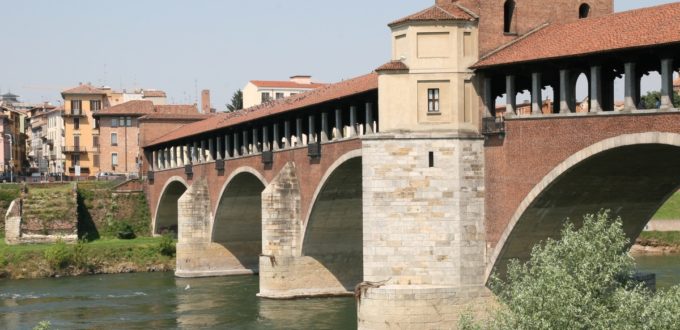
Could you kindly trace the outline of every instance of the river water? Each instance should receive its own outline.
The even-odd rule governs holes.
[[[199,279],[176,279],[172,273],[140,273],[134,274],[106,275],[71,278],[27,280],[0,280],[0,329],[31,329],[42,320],[50,320],[53,329],[352,329],[356,328],[356,306],[353,298],[335,298],[276,301],[257,298],[258,278],[254,276],[245,276]],[[657,286],[661,288],[680,283],[680,256],[643,256],[637,258],[639,271],[657,273]]]

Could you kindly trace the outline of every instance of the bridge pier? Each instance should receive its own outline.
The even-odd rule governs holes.
[[[484,220],[484,141],[475,136],[461,136],[453,134],[422,134],[412,133],[407,136],[382,134],[363,138],[364,281],[379,283],[380,287],[368,287],[362,290],[358,308],[358,329],[437,329],[453,327],[461,314],[469,309],[476,311],[483,310],[491,300],[491,293],[484,287],[485,256],[486,246]]]

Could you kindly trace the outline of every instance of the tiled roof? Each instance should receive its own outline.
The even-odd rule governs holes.
[[[466,20],[468,21],[477,19],[477,15],[466,8],[456,3],[449,4],[445,4],[435,5],[417,13],[411,15],[389,23],[388,26],[392,26],[407,22],[420,21],[439,21],[462,20]]]
[[[273,101],[239,111],[228,113],[220,113],[208,119],[198,122],[186,125],[157,139],[147,146],[156,145],[206,132],[212,131],[269,116],[276,114],[303,108],[377,89],[378,85],[377,74],[372,73],[362,76],[333,84],[330,84],[318,89],[294,95],[290,97]]]
[[[78,86],[62,91],[61,95],[71,95],[75,94],[79,95],[90,94],[101,95],[105,95],[106,91],[103,90],[95,87],[89,84],[83,84]]]
[[[148,114],[143,116],[138,119],[141,120],[163,120],[186,121],[190,121],[203,120],[211,117],[217,115],[213,113],[207,114],[195,113],[197,114],[179,114],[157,113]]]
[[[314,89],[322,87],[328,84],[318,83],[303,84],[290,81],[273,81],[257,80],[253,80],[249,82],[260,88],[275,88],[298,89]]]
[[[142,92],[144,98],[149,97],[166,97],[166,93],[164,91],[158,90],[145,90]]]
[[[92,115],[96,117],[105,116],[114,116],[123,115],[140,116],[150,114],[162,114],[166,115],[173,114],[198,114],[198,108],[194,105],[154,105],[150,100],[133,100],[109,108],[103,109]]]
[[[397,60],[395,60],[384,64],[376,69],[375,70],[376,72],[387,71],[398,71],[409,70],[409,67],[401,61]]]
[[[538,30],[524,38],[514,41],[510,45],[488,55],[472,67],[479,68],[522,62],[540,61],[566,57],[584,55],[676,43],[680,43],[680,3],[669,4],[574,21],[569,23],[550,25]]]

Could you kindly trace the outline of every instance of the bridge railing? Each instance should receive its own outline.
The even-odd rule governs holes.
[[[482,119],[482,134],[486,136],[491,135],[498,135],[505,134],[505,125],[504,118],[501,116],[497,117],[486,117]]]

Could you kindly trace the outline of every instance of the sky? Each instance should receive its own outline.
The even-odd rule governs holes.
[[[11,92],[20,95],[22,101],[59,103],[61,90],[84,83],[130,90],[140,88],[165,90],[171,103],[193,104],[203,88],[211,90],[212,106],[222,111],[234,92],[251,80],[287,80],[290,75],[311,74],[316,82],[335,82],[368,73],[390,59],[390,35],[387,23],[432,5],[435,0],[350,0],[340,1],[294,0],[239,1],[233,0],[119,0],[113,1],[71,0],[0,0],[3,46],[0,52],[0,93]],[[614,0],[616,12],[671,2],[664,0]]]

